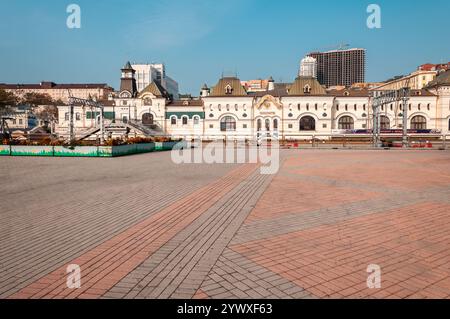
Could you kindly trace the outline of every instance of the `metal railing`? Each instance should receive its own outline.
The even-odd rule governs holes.
[[[403,148],[402,134],[381,134],[381,139],[384,143],[379,147],[374,147],[373,134],[290,134],[281,139],[277,139],[281,146],[291,148],[336,148],[355,149],[362,148],[366,149]],[[449,149],[450,141],[450,134],[407,134],[407,141],[408,149]],[[253,144],[257,144],[257,138],[242,134],[208,134],[204,136],[190,134],[182,135],[178,134],[171,137],[176,138],[180,138],[189,142],[193,140],[205,142],[224,142],[231,143],[236,142],[240,143]]]

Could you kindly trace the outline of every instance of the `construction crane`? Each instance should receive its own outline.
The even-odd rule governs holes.
[[[350,49],[350,44],[347,44],[341,43],[334,46],[327,47],[316,49],[317,52],[326,51],[339,50],[339,51],[348,49],[349,47]]]

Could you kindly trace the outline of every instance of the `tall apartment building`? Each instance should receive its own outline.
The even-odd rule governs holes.
[[[178,83],[170,77],[166,75],[165,65],[160,63],[154,63],[150,64],[132,64],[132,68],[136,71],[135,76],[137,87],[138,92],[140,92],[146,88],[152,81],[158,82],[162,86],[172,95],[174,99],[178,99],[179,94],[179,90]]]
[[[354,48],[355,49],[340,50],[336,50],[325,52],[314,52],[307,55],[317,60],[317,78],[319,83],[328,87],[333,86],[350,86],[355,83],[360,83],[365,82],[366,49],[362,49]]]
[[[300,67],[299,76],[317,78],[317,60],[312,57],[308,56],[304,58],[303,58],[300,63]]]

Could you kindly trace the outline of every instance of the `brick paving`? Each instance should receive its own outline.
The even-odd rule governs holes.
[[[0,213],[0,298],[174,298],[178,299],[233,298],[450,298],[450,152],[441,151],[402,151],[282,150],[280,170],[276,175],[261,175],[257,165],[176,165],[171,163],[169,153],[155,153],[114,159],[0,158],[2,202]],[[67,264],[81,265],[81,289],[66,288]],[[367,289],[367,269],[371,263],[381,266],[381,289]]]

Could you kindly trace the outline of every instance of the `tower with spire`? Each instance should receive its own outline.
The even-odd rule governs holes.
[[[135,71],[132,67],[130,62],[128,61],[125,65],[121,70],[122,74],[121,79],[120,92],[120,96],[123,97],[135,97],[137,93],[137,86],[135,76]]]

